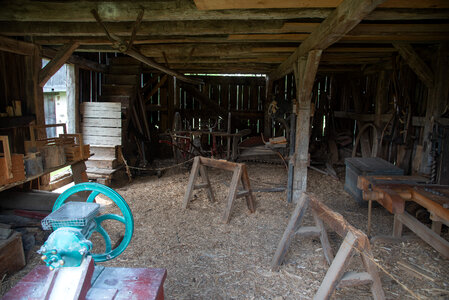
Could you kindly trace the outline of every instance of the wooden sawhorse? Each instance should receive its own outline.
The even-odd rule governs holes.
[[[273,271],[277,271],[282,263],[292,240],[295,235],[319,236],[326,260],[330,266],[317,292],[313,299],[329,299],[336,288],[368,284],[371,284],[371,289],[374,299],[385,299],[384,293],[374,260],[369,241],[365,234],[351,225],[339,214],[333,211],[313,196],[303,193],[290,219],[287,227],[279,244],[272,261],[271,267]],[[325,223],[341,236],[345,237],[334,259],[325,227]],[[359,250],[366,272],[345,272],[355,249]],[[300,227],[309,203],[311,207],[315,225],[311,227]]]
[[[234,201],[237,198],[244,197],[246,198],[247,206],[251,213],[255,213],[255,199],[250,186],[250,181],[245,164],[230,162],[223,160],[217,160],[198,156],[195,157],[191,171],[187,188],[183,202],[183,208],[187,209],[193,193],[194,189],[206,188],[210,201],[214,202],[215,200],[210,181],[205,166],[221,169],[233,172],[233,176],[231,181],[229,193],[227,199],[227,205],[222,220],[225,224],[229,222]],[[200,173],[202,180],[202,184],[195,184],[195,181]],[[243,186],[243,191],[238,191],[239,180],[241,181]]]

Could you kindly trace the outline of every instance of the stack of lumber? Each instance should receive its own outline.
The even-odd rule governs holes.
[[[87,172],[88,178],[107,185],[109,184],[114,173],[122,167],[117,158],[117,149],[122,143],[122,133],[121,102],[85,102],[81,104],[81,113],[83,117],[82,126],[82,130],[84,141],[90,145],[90,151],[94,154],[86,162]]]

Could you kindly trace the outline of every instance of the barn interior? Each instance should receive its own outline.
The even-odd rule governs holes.
[[[111,218],[91,236],[95,253],[106,253],[104,261],[95,259],[97,267],[159,270],[159,289],[153,299],[225,299],[266,299],[449,298],[449,3],[444,0],[293,0],[237,1],[212,0],[122,1],[19,0],[1,2],[0,19],[0,254],[1,295],[8,299],[18,299],[13,287],[36,277],[35,268],[53,265],[37,253],[51,233],[41,226],[67,189],[77,193],[75,202],[97,202],[102,213],[123,215],[125,219]],[[85,278],[78,281],[89,286],[87,294],[72,299],[114,298],[126,289],[102,289]],[[116,191],[127,204],[121,207],[115,199]],[[94,190],[76,188],[93,181]],[[53,285],[42,292],[53,293]],[[132,212],[129,223],[125,210]]]

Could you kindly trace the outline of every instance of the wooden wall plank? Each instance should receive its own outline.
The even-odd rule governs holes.
[[[107,111],[107,113],[104,112],[106,111],[96,110],[89,110],[82,112],[83,117],[86,118],[111,119],[121,119],[121,111]]]
[[[121,137],[117,137],[99,136],[92,136],[86,135],[88,136],[83,136],[84,142],[86,144],[102,146],[110,146],[121,145],[122,141],[121,142]]]
[[[82,131],[84,136],[105,136],[116,137],[120,137],[122,132],[120,127],[116,128],[104,127],[93,127],[83,126]]]
[[[101,119],[101,121],[95,118],[84,118],[82,123],[81,126],[81,127],[85,127],[89,126],[90,127],[94,126],[99,127],[121,127],[121,123],[122,123],[121,119]]]

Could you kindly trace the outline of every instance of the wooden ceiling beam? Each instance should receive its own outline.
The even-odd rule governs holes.
[[[326,19],[332,12],[334,8],[300,8],[247,10],[249,9],[235,9],[231,11],[213,10],[208,11],[198,10],[194,3],[188,0],[165,1],[54,1],[14,0],[16,1],[4,1],[0,14],[0,21],[40,21],[65,22],[69,20],[73,22],[92,22],[93,18],[90,12],[93,9],[97,10],[102,19],[106,22],[133,22],[140,11],[144,10],[143,22],[147,21],[218,20],[264,20],[309,18]],[[439,8],[412,9],[380,9],[371,13],[367,18],[371,20],[406,20],[429,19],[447,19],[449,9]],[[431,0],[414,0],[410,6]],[[228,1],[232,3],[238,3],[238,1]],[[391,1],[406,1],[404,0],[388,0]],[[445,0],[439,2],[448,3]],[[245,4],[246,1],[239,1]]]
[[[344,0],[320,25],[297,49],[291,56],[278,67],[275,71],[270,74],[270,78],[273,80],[280,78],[293,70],[293,66],[299,57],[304,56],[311,50],[325,49],[342,38],[346,34],[356,26],[362,19],[376,8],[380,4],[384,2],[384,0]]]
[[[13,53],[17,54],[30,56],[34,54],[35,48],[36,47],[34,44],[21,41],[1,36],[0,37],[0,51],[4,51]]]
[[[340,38],[338,42],[364,43],[368,42],[375,43],[390,43],[396,41],[423,42],[441,42],[449,40],[449,34],[446,32],[437,33],[405,33],[389,34],[373,35],[369,34],[361,35],[346,35]],[[229,35],[228,41],[232,41],[269,42],[305,42],[310,35],[308,34],[297,34],[294,33],[290,34],[249,34]]]
[[[53,59],[43,68],[39,72],[39,81],[38,79],[39,86],[43,87],[46,83],[66,62],[70,57],[75,50],[79,45],[76,41],[71,43],[64,46],[58,51]]]
[[[404,60],[415,73],[428,88],[432,88],[434,84],[434,75],[432,71],[428,66],[419,56],[410,44],[402,43],[398,43],[396,42],[392,44],[398,51],[401,56]]]
[[[77,65],[79,68],[96,72],[103,73],[107,71],[107,67],[106,65],[95,62],[82,57],[73,54],[68,58],[67,63],[68,63]],[[58,51],[54,49],[46,47],[42,47],[42,56],[46,58],[52,59],[57,55]]]
[[[194,0],[196,7],[201,10],[214,10],[237,9],[256,9],[279,8],[334,8],[341,4],[342,0],[319,0],[321,1],[313,0],[266,0],[262,1],[258,0],[233,1],[225,0]],[[388,0],[378,6],[386,9],[387,8],[449,8],[449,3],[445,0],[420,0],[416,1],[410,0]]]
[[[281,20],[251,21],[244,21],[237,20],[233,21],[188,21],[182,22],[178,21],[170,22],[142,22],[136,34],[137,37],[164,36],[190,36],[213,35],[258,34],[288,34],[286,33],[308,34],[317,29],[320,23],[314,22],[310,23],[300,22],[285,22]],[[0,34],[8,36],[71,37],[85,36],[94,37],[104,37],[104,31],[94,23],[86,22],[0,22]],[[449,33],[449,24],[399,24],[392,23],[388,24],[359,24],[347,34],[352,36],[365,35],[400,34],[429,33]],[[129,36],[132,29],[133,22],[109,23],[104,23],[109,31],[114,34],[120,36]]]
[[[249,21],[235,20],[233,21],[213,20],[207,21],[174,21],[152,22],[142,22],[135,36],[171,36],[176,35],[193,36],[218,34],[249,33],[276,33],[287,32],[291,29],[284,26],[284,20],[257,20]],[[0,34],[12,36],[19,36],[23,35],[36,36],[78,36],[82,35],[89,36],[104,36],[104,30],[93,21],[90,22],[0,22]],[[129,36],[132,30],[133,22],[103,22],[111,33],[120,36]],[[309,32],[320,23],[295,23],[295,30],[299,30],[303,32]]]

